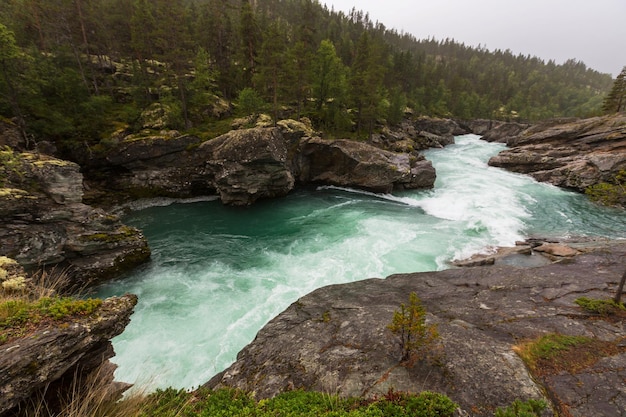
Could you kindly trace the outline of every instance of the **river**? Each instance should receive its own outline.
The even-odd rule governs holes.
[[[535,235],[558,237],[595,236],[626,238],[626,217],[622,211],[597,207],[581,195],[536,182],[532,178],[487,166],[488,159],[503,149],[504,145],[484,142],[474,135],[456,137],[456,144],[424,153],[438,171],[434,190],[405,192],[383,195],[333,187],[321,187],[296,191],[284,198],[260,202],[249,208],[226,207],[217,201],[172,202],[168,200],[150,201],[146,208],[132,212],[123,221],[144,231],[153,253],[151,261],[131,274],[100,287],[96,295],[103,297],[131,292],[140,297],[131,322],[124,332],[113,340],[116,355],[112,360],[117,364],[116,379],[150,389],[170,387],[194,389],[231,364],[239,352],[265,323],[303,295],[322,286],[399,273],[440,270],[448,267],[448,262],[499,246],[513,246],[516,241]]]

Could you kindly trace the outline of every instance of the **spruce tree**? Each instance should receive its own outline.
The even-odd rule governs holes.
[[[621,112],[626,110],[626,66],[625,66],[615,80],[613,86],[611,90],[605,99],[603,105],[603,111],[608,114]]]

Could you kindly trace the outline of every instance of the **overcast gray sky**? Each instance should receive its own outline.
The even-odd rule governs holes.
[[[546,60],[553,59],[559,64],[572,58],[582,61],[589,67],[604,73],[610,73],[615,77],[626,64],[626,0],[411,0],[320,0],[321,3],[340,11],[348,12],[353,7],[368,12],[372,21],[379,21],[387,27],[405,31],[421,39],[431,36],[439,40],[448,37],[471,46],[481,45],[489,49],[509,49],[514,53],[530,54]]]

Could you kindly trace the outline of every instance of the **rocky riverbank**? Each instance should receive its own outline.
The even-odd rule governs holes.
[[[605,299],[613,296],[624,268],[623,258],[626,248],[625,242],[587,242],[560,246],[579,255],[563,257],[556,255],[545,266],[522,268],[506,265],[506,255],[499,265],[454,269],[437,272],[395,275],[384,279],[372,279],[321,288],[301,298],[263,328],[252,343],[242,350],[231,367],[207,383],[209,387],[230,386],[253,392],[260,398],[270,397],[286,390],[298,389],[315,390],[349,396],[374,396],[384,394],[390,389],[413,392],[432,390],[447,394],[463,408],[461,416],[490,416],[496,407],[506,406],[516,399],[547,398],[559,415],[575,417],[601,416],[612,417],[626,416],[626,394],[624,379],[626,368],[626,335],[623,315],[604,317],[584,312],[573,300],[583,296]],[[540,336],[552,333],[586,337],[613,346],[612,354],[602,355],[575,371],[532,374],[516,352],[517,347]],[[427,312],[427,323],[437,325],[440,336],[438,360],[419,360],[409,365],[400,363],[402,353],[397,339],[387,327],[401,303],[407,303],[410,292],[418,294]]]
[[[488,161],[490,165],[507,169],[511,171],[530,175],[539,181],[545,182],[582,192],[588,187],[603,182],[613,182],[619,172],[626,169],[626,113],[586,119],[573,119],[549,121],[529,128],[517,134],[504,136],[508,149]]]
[[[572,301],[582,294],[607,298],[613,294],[623,266],[624,242],[558,246],[529,244],[508,254],[469,260],[463,265],[495,265],[420,274],[410,274],[323,288],[303,298],[268,324],[229,370],[213,379],[209,386],[236,386],[265,397],[287,389],[302,388],[336,392],[345,395],[376,395],[391,389],[414,391],[429,389],[444,392],[465,408],[464,415],[483,416],[517,398],[549,398],[560,413],[573,416],[620,416],[626,408],[624,384],[625,357],[623,315],[610,320],[582,312]],[[375,135],[370,143],[320,138],[307,122],[286,120],[271,128],[258,121],[255,127],[235,130],[209,141],[171,131],[119,136],[111,147],[80,157],[81,165],[35,151],[4,147],[0,152],[0,255],[9,255],[29,270],[56,269],[68,274],[73,288],[89,286],[148,260],[151,253],[141,231],[123,225],[118,217],[84,202],[84,198],[105,208],[145,196],[187,197],[218,195],[224,204],[249,205],[260,199],[284,196],[300,184],[331,184],[379,192],[432,187],[436,176],[433,166],[418,153],[422,149],[452,144],[454,135],[476,132],[491,140],[505,141],[510,148],[492,159],[491,164],[531,175],[540,180],[579,190],[610,179],[626,167],[625,117],[621,115],[533,126],[488,121],[458,122],[436,119],[416,119]],[[128,297],[106,301],[97,323],[77,321],[65,327],[42,328],[20,340],[10,340],[0,370],[12,379],[0,381],[7,409],[85,362],[92,368],[112,355],[109,339],[123,330],[136,299]],[[512,348],[539,335],[556,332],[587,336],[613,347],[612,353],[582,369],[562,374],[531,375]],[[420,295],[429,313],[428,321],[439,326],[442,354],[437,361],[400,365],[397,342],[386,327],[393,313],[412,291]],[[83,346],[69,357],[51,355],[49,363],[40,358],[48,345]],[[4,125],[0,145],[14,144],[17,136]],[[36,379],[20,379],[31,370]],[[103,354],[98,361],[88,352]],[[537,258],[538,251],[550,256]]]
[[[57,274],[66,274],[72,278],[68,283],[74,290],[92,285],[100,280],[115,276],[146,261],[151,256],[147,243],[140,230],[123,225],[118,217],[83,203],[83,177],[77,164],[34,152],[20,152],[6,148],[0,151],[3,164],[0,168],[0,239],[1,243],[0,256],[8,256],[15,259],[30,272],[55,269]]]
[[[14,260],[4,257],[0,260],[1,281],[0,292],[2,303],[0,322],[0,351],[0,416],[9,416],[18,408],[35,410],[45,405],[52,414],[64,402],[78,396],[78,390],[85,388],[89,380],[97,379],[97,386],[106,391],[99,394],[103,398],[117,399],[129,385],[114,382],[113,373],[116,367],[109,360],[115,354],[110,340],[124,331],[138,298],[132,294],[105,300],[73,300],[51,297],[53,290],[38,287],[39,282],[34,282]],[[23,410],[21,415],[31,415]]]

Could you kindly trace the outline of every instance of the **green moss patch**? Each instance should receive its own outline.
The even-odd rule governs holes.
[[[618,347],[616,342],[607,341],[581,336],[569,336],[555,333],[545,335],[515,347],[516,351],[524,361],[534,375],[540,377],[557,374],[564,372],[574,374],[591,366],[604,357],[614,356],[624,349]]]
[[[5,342],[14,337],[18,337],[28,333],[32,329],[43,323],[52,321],[57,322],[61,322],[67,319],[92,315],[102,304],[102,300],[98,299],[75,299],[67,297],[45,297],[35,301],[30,301],[22,299],[7,299],[0,301],[0,342]]]

